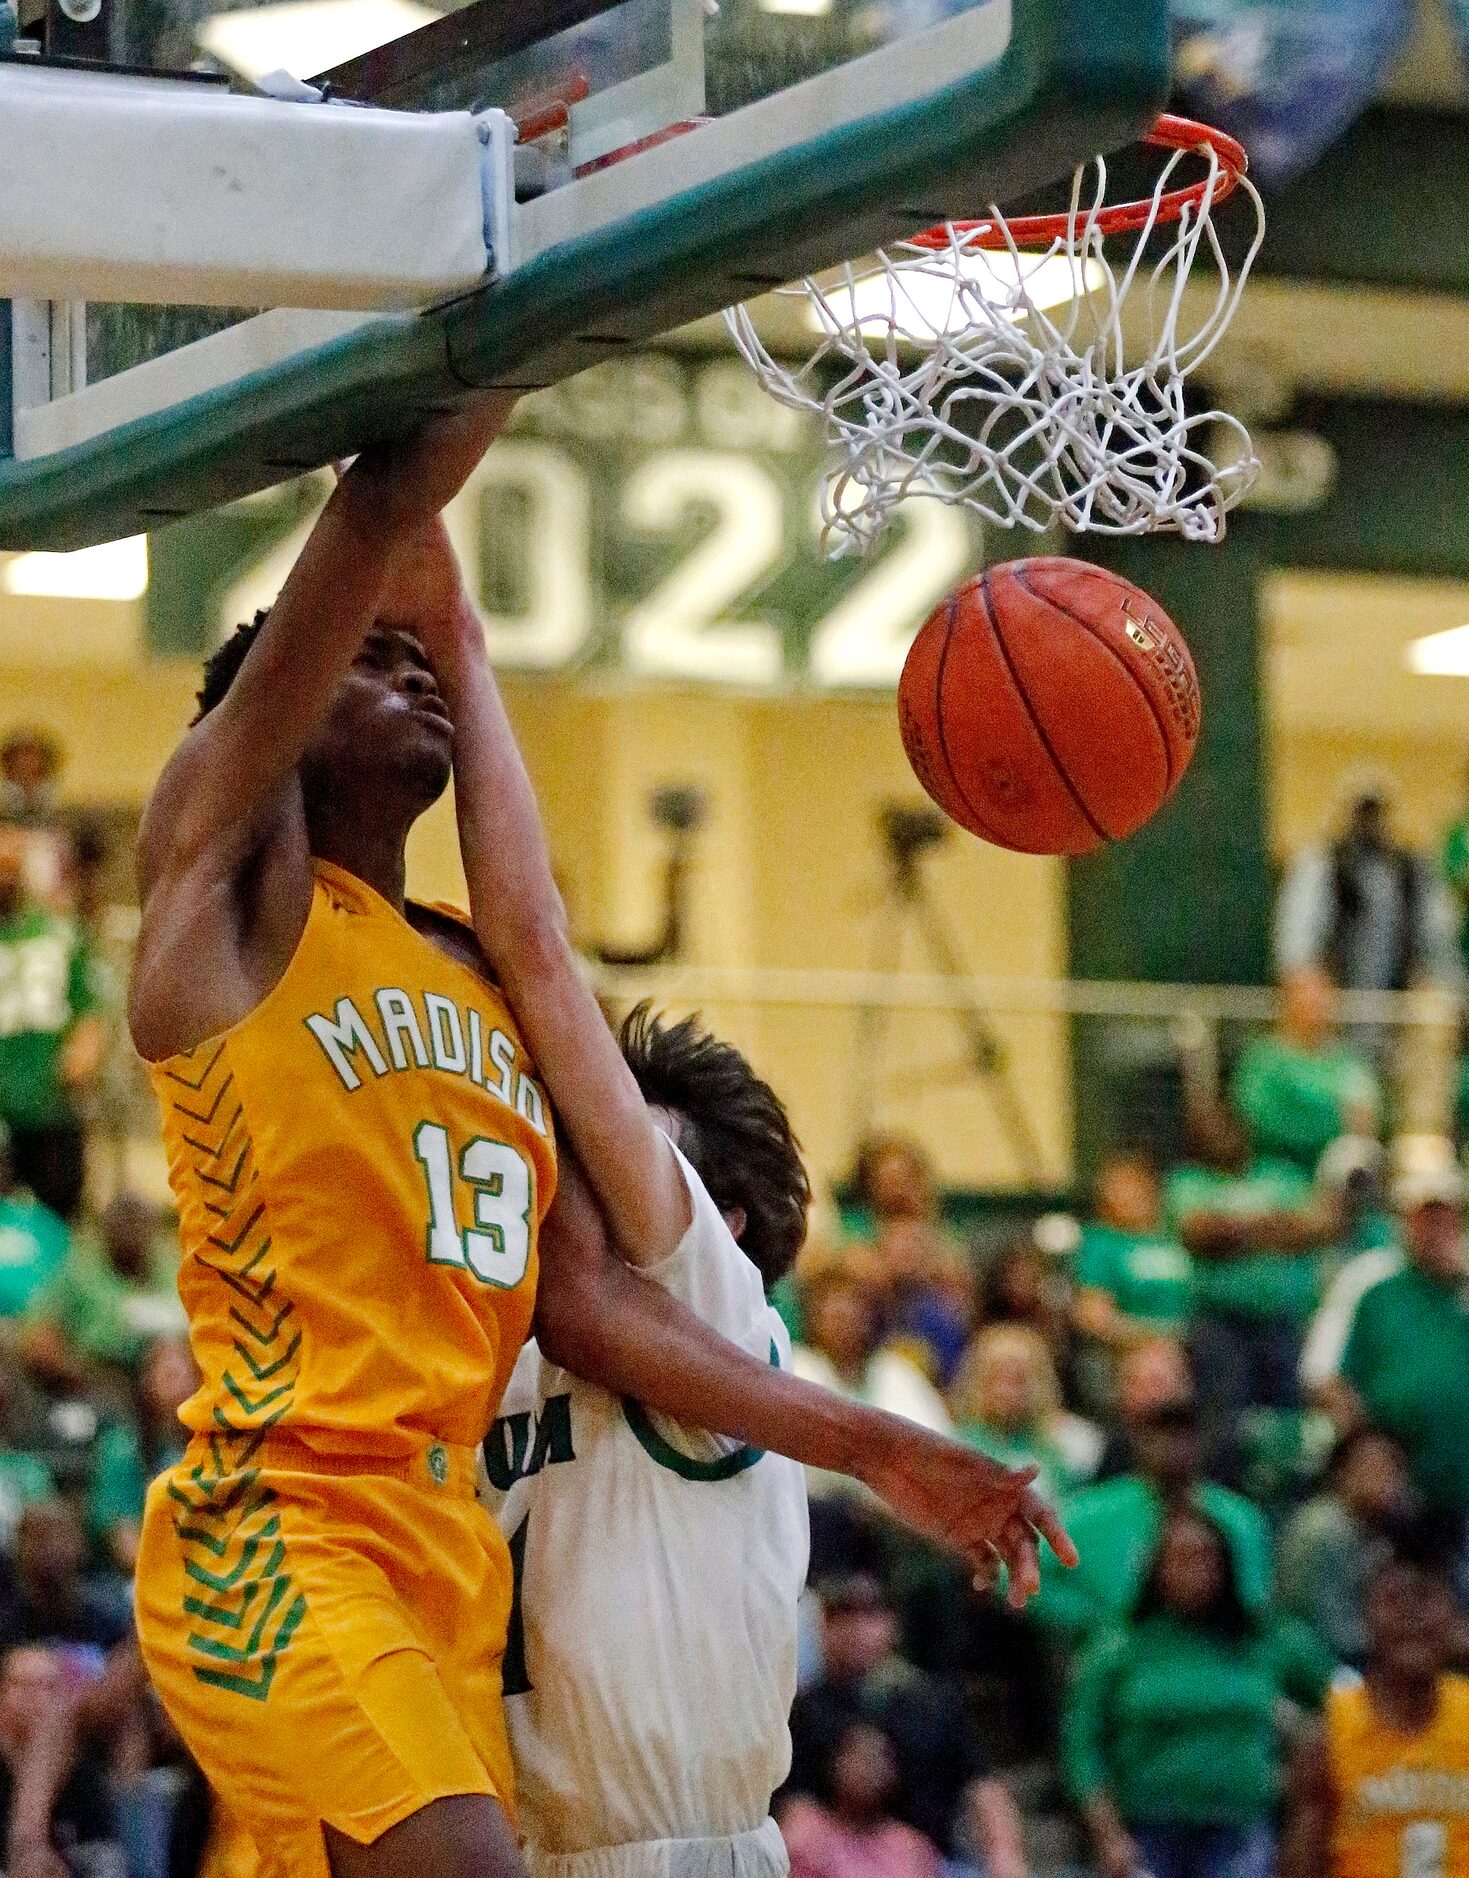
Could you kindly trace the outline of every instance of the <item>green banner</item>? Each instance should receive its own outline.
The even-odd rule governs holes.
[[[504,666],[548,670],[611,668],[635,676],[772,690],[807,684],[823,690],[892,688],[917,626],[950,591],[983,563],[984,539],[979,519],[926,498],[906,503],[877,552],[863,560],[829,561],[821,539],[819,499],[826,457],[818,421],[771,401],[739,359],[650,353],[603,366],[525,400],[513,423],[449,513],[450,529],[485,616],[492,653]],[[158,656],[200,655],[274,598],[331,484],[323,473],[163,530],[151,540],[149,645]],[[1039,546],[1028,537],[1006,542],[1011,554]]]

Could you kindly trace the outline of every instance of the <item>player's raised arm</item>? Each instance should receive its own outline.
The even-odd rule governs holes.
[[[215,849],[231,854],[249,850],[326,713],[334,689],[378,616],[379,604],[405,542],[456,493],[505,420],[511,401],[501,395],[427,425],[409,441],[367,452],[346,472],[322,513],[224,701],[191,729],[164,771],[146,813],[139,847],[144,893],[158,875]]]
[[[347,673],[365,651],[403,547],[464,481],[509,411],[503,394],[431,423],[407,442],[367,453],[343,476],[264,623],[237,635],[227,656],[238,663],[221,694],[191,728],[164,771],[145,814],[136,850],[143,916],[129,996],[129,1028],[142,1055],[157,1061],[240,1022],[277,982],[300,937],[310,905],[312,845],[302,767],[328,724]]]
[[[613,1252],[601,1214],[572,1154],[563,1154],[555,1199],[540,1235],[542,1274],[535,1328],[544,1357],[688,1426],[703,1428],[863,1482],[912,1530],[964,1558],[976,1576],[990,1579],[998,1562],[1009,1567],[1011,1599],[1019,1605],[1039,1587],[1038,1544],[1043,1538],[1067,1566],[1076,1564],[1076,1553],[1058,1518],[1030,1486],[1035,1470],[1011,1470],[960,1444],[801,1380],[748,1355],[708,1326],[658,1284],[643,1278]]]
[[[687,1188],[668,1143],[658,1129],[583,974],[569,937],[564,906],[554,879],[539,809],[486,654],[482,625],[458,578],[442,526],[422,541],[418,589],[456,597],[425,611],[418,624],[455,724],[455,790],[462,849],[476,935],[510,1003],[525,1041],[551,1094],[560,1127],[573,1146],[598,1196],[621,1254],[633,1264],[659,1264],[674,1251],[691,1221]]]

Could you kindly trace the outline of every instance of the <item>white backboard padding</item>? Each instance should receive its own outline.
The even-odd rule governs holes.
[[[474,285],[487,271],[482,153],[477,124],[469,113],[412,113],[242,97],[201,85],[0,64],[0,295],[52,299],[376,310],[417,306]]]

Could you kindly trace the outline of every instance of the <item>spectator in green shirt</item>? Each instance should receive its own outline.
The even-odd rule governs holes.
[[[60,1217],[28,1190],[16,1184],[6,1129],[0,1122],[0,1321],[20,1318],[37,1292],[53,1278],[66,1259],[69,1243],[68,1229]]]
[[[1117,1363],[1115,1395],[1106,1427],[1106,1441],[1097,1474],[1103,1480],[1138,1471],[1139,1440],[1145,1444],[1153,1410],[1180,1401],[1194,1402],[1193,1377],[1185,1346],[1175,1338],[1157,1337],[1128,1351]]]
[[[1175,1236],[1164,1228],[1161,1180],[1151,1156],[1137,1148],[1114,1148],[1104,1156],[1095,1182],[1093,1219],[1084,1226],[1074,1270],[1073,1322],[1082,1339],[1078,1357],[1086,1405],[1104,1414],[1115,1400],[1117,1364],[1127,1352],[1164,1336],[1184,1336],[1191,1315],[1193,1295],[1193,1261]]]
[[[1392,1435],[1404,1448],[1416,1487],[1429,1505],[1460,1517],[1469,1515],[1469,1264],[1465,1244],[1464,1182],[1455,1165],[1404,1173],[1394,1188],[1405,1260],[1401,1269],[1368,1288],[1357,1301],[1332,1397],[1333,1412],[1343,1423],[1364,1420]]]
[[[157,1337],[182,1332],[185,1321],[177,1290],[177,1250],[162,1228],[158,1209],[135,1194],[119,1193],[100,1215],[96,1233],[79,1232],[63,1267],[31,1304],[21,1340],[21,1353],[32,1370],[48,1385],[63,1390],[85,1390],[100,1374],[127,1379],[134,1374],[147,1346]]]
[[[1282,1532],[1277,1553],[1277,1593],[1280,1609],[1310,1626],[1340,1660],[1360,1670],[1367,1655],[1366,1596],[1372,1575],[1391,1554],[1393,1534],[1414,1509],[1414,1497],[1405,1459],[1398,1444],[1382,1432],[1364,1425],[1340,1438],[1329,1460],[1322,1489],[1295,1513]]]
[[[106,1030],[98,1013],[100,1000],[95,962],[75,922],[27,898],[23,886],[24,838],[18,829],[0,826],[0,1117],[10,1130],[12,1157],[18,1179],[65,1219],[72,1220],[80,1208],[84,1182],[84,1130],[80,1104],[102,1065]]]
[[[9,1555],[13,1550],[22,1517],[28,1507],[53,1499],[58,1491],[53,1476],[44,1462],[31,1453],[7,1447],[0,1447],[0,1553]]]
[[[22,830],[0,826],[0,1118],[9,1128],[17,1177],[66,1220],[74,1218],[80,1206],[84,1181],[84,1131],[80,1104],[103,1063],[105,1036],[96,963],[76,922],[28,898],[23,885],[24,848]]]
[[[1328,1146],[1345,1134],[1375,1137],[1380,1124],[1382,1101],[1379,1081],[1365,1057],[1338,1039],[1332,1028],[1333,985],[1324,969],[1307,964],[1283,974],[1275,1028],[1253,1039],[1242,1053],[1231,1087],[1232,1104],[1246,1125],[1255,1155],[1286,1160],[1312,1176]]]
[[[1043,1563],[1041,1593],[1031,1607],[1038,1621],[1066,1641],[1082,1641],[1109,1623],[1121,1621],[1137,1602],[1170,1508],[1186,1507],[1209,1517],[1227,1536],[1241,1598],[1250,1610],[1264,1610],[1271,1594],[1271,1538],[1263,1515],[1249,1500],[1199,1475],[1200,1445],[1197,1406],[1191,1398],[1179,1395],[1139,1415],[1132,1430],[1137,1470],[1081,1490],[1068,1502],[1066,1520],[1081,1558],[1077,1569],[1065,1572]]]
[[[1044,1338],[1026,1325],[999,1324],[979,1332],[960,1369],[952,1397],[959,1438],[1010,1467],[1038,1467],[1037,1488],[1049,1498],[1060,1501],[1095,1474],[1103,1446],[1101,1432],[1092,1424],[1064,1410],[1056,1371]]]
[[[1096,1637],[1077,1665],[1066,1717],[1064,1759],[1068,1785],[1087,1822],[1103,1878],[1270,1878],[1274,1865],[1274,1818],[1282,1780],[1277,1714],[1282,1697],[1319,1707],[1331,1678],[1332,1660],[1301,1626],[1277,1625],[1242,1593],[1231,1547],[1221,1527],[1197,1511],[1180,1507],[1169,1514],[1134,1612],[1126,1622]]]
[[[1310,1178],[1291,1162],[1253,1157],[1239,1117],[1221,1105],[1197,1108],[1188,1120],[1194,1161],[1175,1170],[1166,1187],[1167,1214],[1175,1232],[1195,1260],[1196,1311],[1191,1348],[1203,1420],[1206,1470],[1233,1485],[1243,1476],[1242,1422],[1251,1408],[1291,1412],[1300,1408],[1299,1364],[1306,1326],[1315,1309],[1322,1283],[1320,1251],[1331,1241],[1336,1223],[1332,1208],[1318,1200]]]

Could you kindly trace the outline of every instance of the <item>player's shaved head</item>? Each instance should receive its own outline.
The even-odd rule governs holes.
[[[619,1035],[623,1051],[648,1105],[668,1111],[680,1124],[679,1145],[723,1214],[745,1216],[738,1236],[742,1249],[760,1271],[767,1290],[790,1270],[804,1240],[811,1194],[799,1147],[783,1104],[737,1049],[704,1031],[696,1017],[668,1024],[644,1002],[629,1014]]]

